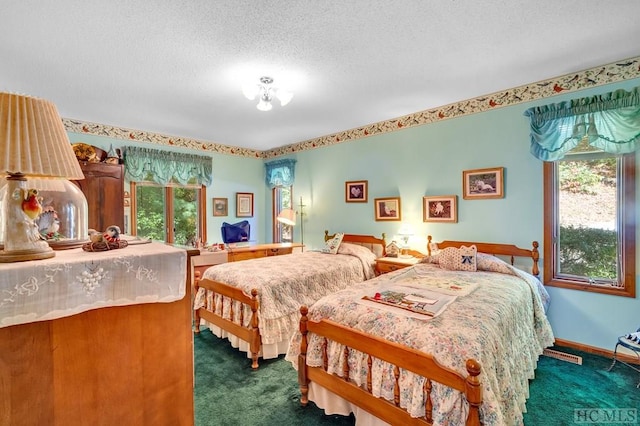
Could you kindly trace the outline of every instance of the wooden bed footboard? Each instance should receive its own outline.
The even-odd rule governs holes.
[[[308,321],[308,308],[304,305],[301,310],[300,330],[302,337],[298,365],[298,378],[301,391],[301,404],[305,407],[308,403],[309,382],[315,383],[390,424],[421,425],[432,425],[432,397],[431,392],[432,382],[437,382],[462,392],[469,405],[469,412],[465,425],[470,426],[480,426],[479,409],[482,402],[482,391],[479,378],[481,367],[477,361],[470,359],[466,362],[467,377],[439,364],[433,356],[341,325],[325,318],[319,322]],[[425,418],[415,418],[399,406],[400,392],[398,382],[401,368],[426,378],[424,387],[425,397]],[[393,364],[395,380],[394,403],[374,396],[371,391],[371,370],[373,357]],[[368,354],[367,388],[361,387],[350,381],[347,359],[349,348]],[[344,357],[345,357],[343,377],[327,372],[326,339],[345,345]],[[306,361],[308,342],[306,335],[310,332],[325,338],[324,355],[325,363],[324,367],[308,367]]]
[[[261,347],[261,339],[258,324],[258,317],[257,315],[259,304],[257,296],[258,294],[258,289],[252,289],[250,297],[240,289],[220,282],[207,279],[200,279],[199,274],[196,274],[195,285],[195,293],[197,294],[199,288],[201,287],[225,298],[231,299],[231,309],[229,313],[229,319],[225,318],[219,314],[208,310],[204,307],[194,310],[195,333],[199,333],[201,318],[213,324],[247,342],[248,342],[252,360],[252,369],[258,369],[258,359]],[[234,300],[244,305],[250,306],[251,314],[248,327],[241,325],[245,323],[244,314],[244,309],[234,310]]]

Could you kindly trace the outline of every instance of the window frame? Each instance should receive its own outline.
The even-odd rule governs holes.
[[[558,161],[543,163],[544,213],[544,270],[543,281],[545,285],[584,291],[635,298],[636,292],[635,271],[636,267],[635,244],[636,235],[635,226],[636,207],[635,202],[635,183],[636,155],[633,153],[619,156],[620,163],[618,170],[622,175],[618,182],[618,220],[620,232],[618,234],[619,243],[618,248],[620,271],[619,281],[620,287],[594,285],[590,283],[586,277],[583,279],[558,276],[557,265],[558,248],[555,242],[555,234],[558,223]]]
[[[283,209],[289,208],[293,209],[292,203],[293,197],[293,186],[284,187],[280,186],[277,186],[272,189],[272,241],[275,243],[282,243],[282,227],[287,226],[277,221],[277,217]],[[283,197],[278,193],[284,188],[288,188],[290,195],[290,206],[282,206],[278,200]],[[295,241],[294,226],[291,226],[291,242]]]
[[[133,236],[137,235],[137,203],[136,190],[137,186],[155,186],[164,188],[165,196],[165,222],[166,226],[165,233],[166,243],[173,244],[175,237],[173,226],[168,225],[174,223],[173,204],[173,187],[179,187],[192,188],[198,190],[198,200],[199,204],[198,215],[197,235],[202,239],[202,243],[206,245],[206,231],[207,227],[206,220],[206,186],[194,184],[190,185],[183,185],[175,184],[161,185],[155,182],[149,181],[141,182],[130,182],[130,195],[131,199],[130,208],[130,232]]]

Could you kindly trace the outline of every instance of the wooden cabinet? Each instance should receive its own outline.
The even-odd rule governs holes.
[[[84,180],[74,181],[82,190],[87,200],[88,206],[88,227],[100,231],[104,231],[109,225],[117,225],[124,233],[124,166],[121,164],[95,163],[80,161],[80,165],[85,177]]]
[[[101,308],[62,318],[0,328],[0,425],[22,426],[35,425],[65,426],[70,425],[95,425],[192,426],[194,422],[194,372],[192,322],[192,306],[188,292],[191,285],[188,275],[186,282],[186,297],[170,303],[149,303]],[[198,252],[187,251],[187,266],[191,263],[190,256]]]
[[[421,260],[417,257],[403,258],[397,258],[385,257],[383,258],[378,258],[376,262],[376,269],[378,274],[382,274],[391,272],[411,266],[416,264]]]
[[[237,247],[229,246],[227,247],[228,259],[229,262],[245,260],[278,255],[291,254],[295,249],[302,248],[302,244],[298,243],[275,243],[271,244],[264,244],[244,246],[235,246]]]

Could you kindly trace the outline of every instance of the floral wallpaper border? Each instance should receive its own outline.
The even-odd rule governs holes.
[[[370,136],[394,131],[494,109],[554,96],[559,94],[622,81],[640,77],[640,56],[574,73],[478,97],[384,121],[352,129],[265,151],[236,147],[198,140],[164,135],[155,133],[128,129],[70,119],[62,119],[68,132],[83,133],[114,138],[185,148],[200,151],[247,157],[267,159],[359,139]]]

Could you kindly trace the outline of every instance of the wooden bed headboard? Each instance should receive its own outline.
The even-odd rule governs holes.
[[[384,257],[386,254],[386,243],[385,241],[386,235],[384,232],[381,239],[370,235],[348,234],[345,233],[342,241],[363,246],[369,249],[378,257]],[[326,242],[327,241],[334,237],[335,233],[330,235],[328,230],[325,230],[325,234],[324,238]]]
[[[477,251],[497,256],[509,256],[511,265],[514,265],[514,257],[527,257],[532,259],[532,275],[539,276],[539,268],[538,264],[539,258],[539,252],[538,250],[539,244],[536,240],[532,242],[532,249],[523,249],[511,244],[472,242],[447,240],[436,243],[439,250],[449,247],[455,247],[475,245],[477,247]],[[431,256],[432,236],[429,234],[428,239],[427,248],[429,256]]]

